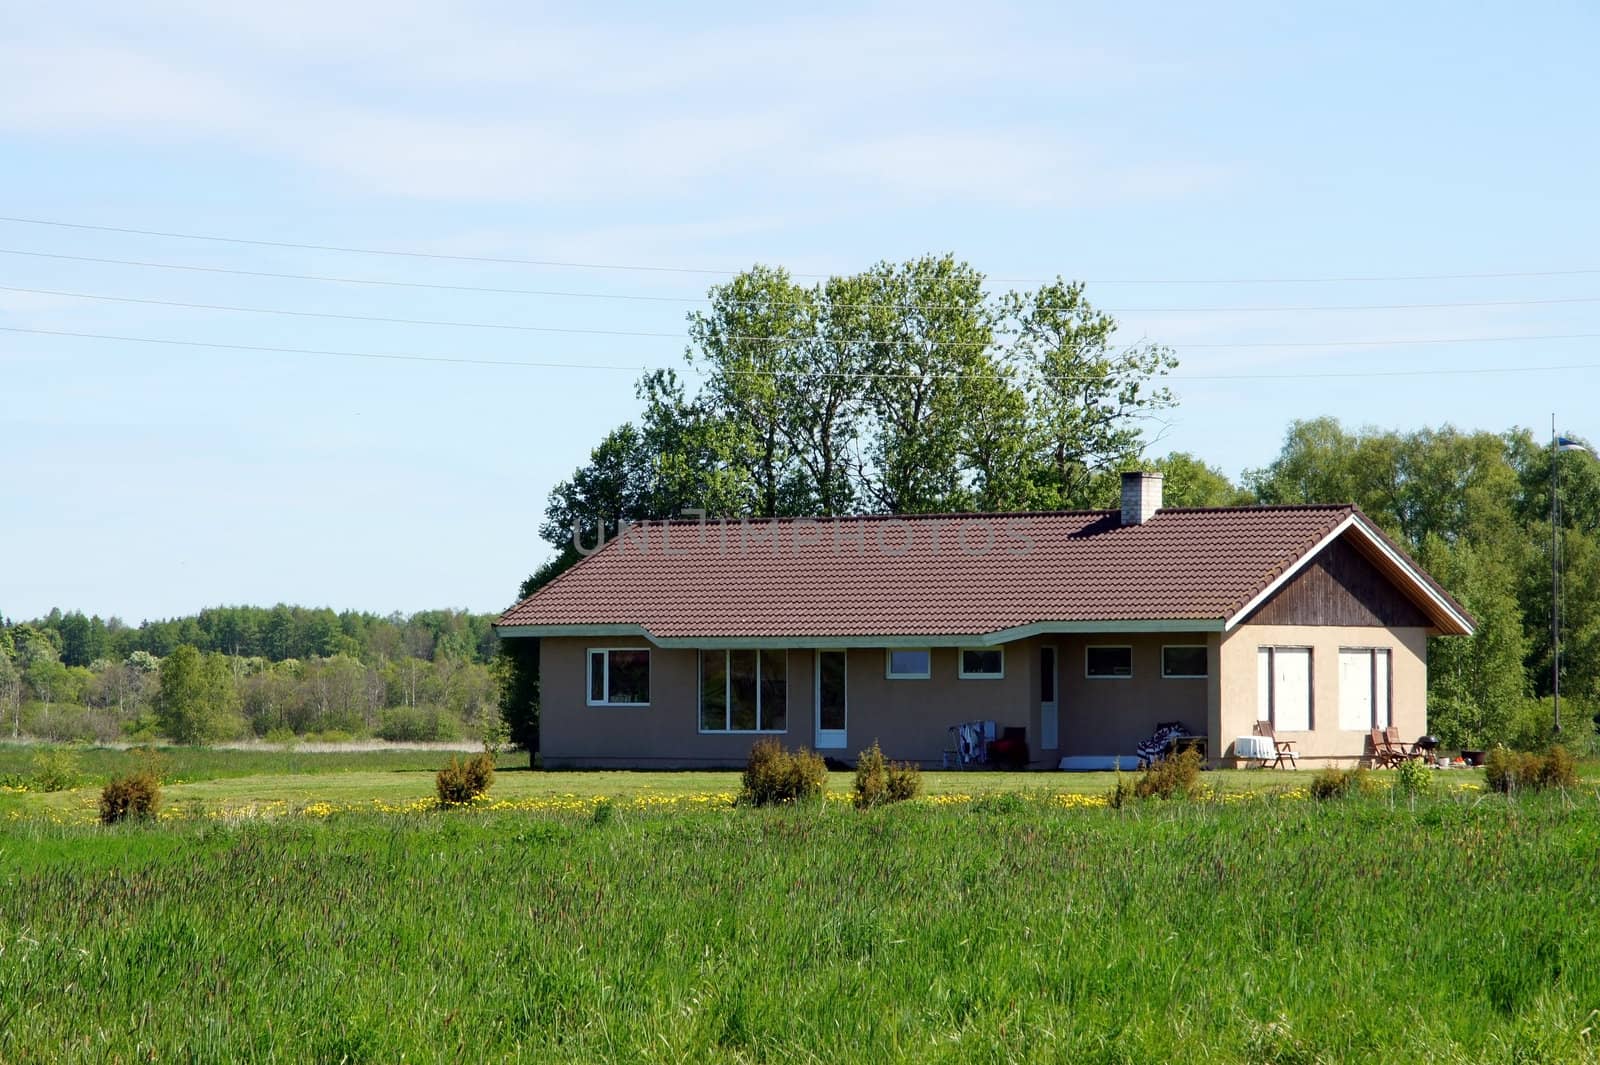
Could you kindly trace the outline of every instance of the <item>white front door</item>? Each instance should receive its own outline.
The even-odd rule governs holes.
[[[1040,651],[1040,716],[1041,720],[1039,746],[1041,750],[1057,750],[1059,745],[1058,686],[1056,651],[1055,646],[1041,646]]]
[[[820,749],[841,749],[847,747],[847,658],[844,650],[818,650],[815,654],[814,696],[815,710],[815,748]]]

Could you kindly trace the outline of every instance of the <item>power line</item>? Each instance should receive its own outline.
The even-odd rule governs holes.
[[[419,282],[329,275],[302,274],[87,256],[0,247],[0,254],[87,263],[277,279],[415,289],[548,297],[636,301],[684,304],[701,304],[709,302],[708,298],[562,290],[529,289]],[[1089,308],[1098,313],[1130,314],[1143,313],[1203,313],[1316,312],[1504,307],[1600,303],[1600,297],[1565,297],[1545,299],[1422,303],[1289,306],[1136,307]],[[865,310],[903,306],[892,303],[832,304],[835,308]],[[924,310],[967,310],[966,304],[922,304]],[[746,301],[733,302],[747,304],[767,302],[774,306],[793,306],[793,301]]]
[[[419,319],[177,301],[0,285],[1,291],[174,308],[392,324],[530,332],[552,334],[613,336],[679,340],[693,339],[690,334],[653,331],[636,331],[435,319]],[[1600,338],[1600,332],[1564,334],[1503,335],[1313,341],[1168,342],[1160,346],[1181,349],[1310,348],[1421,346],[1478,343],[1551,341]],[[743,342],[801,343],[810,337],[732,335],[721,339]],[[947,347],[990,347],[992,340],[948,342]],[[849,343],[895,343],[847,339]],[[1110,350],[1127,350],[1141,345],[1122,345]]]
[[[282,241],[69,222],[18,216],[0,216],[1,222],[80,230],[275,248],[489,264],[606,271],[669,273],[708,276],[734,276],[738,270],[618,263],[606,263],[472,255]],[[1600,267],[1553,270],[1304,277],[1107,279],[1091,282],[1098,285],[1252,285],[1500,279],[1598,275]],[[994,283],[1051,284],[1057,278],[987,278]],[[826,279],[837,274],[791,273],[792,278]]]
[[[0,326],[0,332],[156,345],[381,360],[526,368],[619,371],[646,371],[670,367],[521,360],[495,360],[456,356],[300,348],[105,334],[85,332]],[[1600,363],[1572,363],[1562,364],[1437,369],[1332,371],[1226,374],[1181,374],[1161,375],[1162,380],[1233,381],[1452,376],[1473,376],[1600,369]],[[737,370],[729,372],[740,376],[904,380],[930,380],[994,379],[1004,375],[956,373],[890,373],[857,371],[807,372],[795,371]],[[1057,375],[1040,378],[1051,383],[1092,382],[1104,380],[1104,375]]]

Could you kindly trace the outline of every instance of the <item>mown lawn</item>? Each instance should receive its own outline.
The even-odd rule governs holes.
[[[1600,965],[1600,799],[1592,792],[1513,799],[1456,792],[1407,803],[1379,797],[1326,803],[1270,797],[1227,803],[1144,804],[1118,812],[1019,799],[916,803],[863,813],[837,802],[786,810],[708,809],[586,815],[464,811],[93,827],[32,820],[0,824],[0,1061],[1069,1061],[1074,1062],[1593,1061]]]
[[[345,807],[381,803],[396,807],[427,800],[434,792],[434,774],[450,755],[431,751],[392,751],[335,753],[232,751],[197,748],[162,748],[167,784],[164,803],[170,815],[192,818],[254,812],[265,805],[293,810],[317,803]],[[530,771],[525,754],[504,755],[492,793],[495,798],[512,802],[559,798],[637,800],[730,797],[740,789],[738,772]],[[1061,795],[1102,796],[1115,784],[1115,773],[1025,773],[945,771],[924,773],[925,792],[935,796],[976,796],[1010,792],[1032,798]],[[72,791],[19,794],[0,792],[0,820],[43,816],[82,821],[92,818],[100,785],[113,773],[126,772],[138,764],[136,754],[98,748],[75,752],[84,773],[83,787]],[[1303,788],[1313,774],[1307,771],[1218,770],[1204,775],[1209,786],[1229,794]],[[26,774],[36,748],[0,744],[0,777]],[[1437,774],[1442,788],[1481,785],[1482,773],[1452,770]],[[851,788],[851,773],[830,773],[829,790],[842,795]]]

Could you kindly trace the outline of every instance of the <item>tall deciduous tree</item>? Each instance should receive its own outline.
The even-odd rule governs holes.
[[[237,706],[237,695],[225,655],[216,654],[203,655],[192,646],[181,645],[162,661],[159,673],[159,692],[154,702],[158,726],[164,734],[179,744],[203,744],[222,738],[231,731]]]

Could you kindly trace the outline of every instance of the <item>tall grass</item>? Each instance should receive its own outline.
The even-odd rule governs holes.
[[[1593,1060],[1590,1013],[1600,1001],[1600,813],[1594,798],[1433,799],[1410,808],[1379,800],[1137,805],[1121,811],[1062,809],[1031,800],[969,807],[911,804],[860,813],[843,805],[582,818],[450,814],[99,830],[20,823],[0,832],[0,1061],[208,1060],[431,1061],[483,1060],[1244,1062]]]

